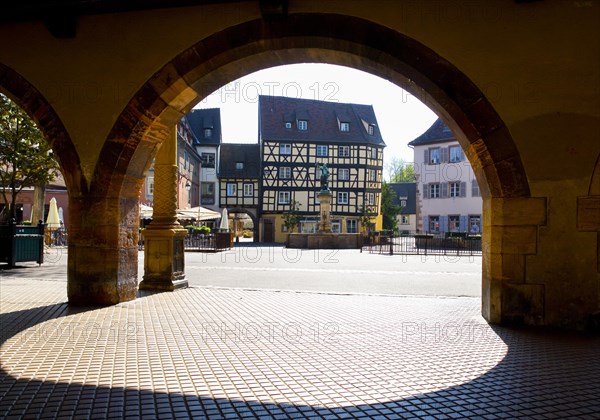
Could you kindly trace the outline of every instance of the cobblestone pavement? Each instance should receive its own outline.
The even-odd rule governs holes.
[[[171,293],[143,294],[137,300],[103,308],[70,308],[66,303],[66,283],[52,275],[30,278],[24,268],[19,276],[0,276],[0,418],[430,418],[600,418],[600,338],[566,333],[546,333],[489,326],[480,316],[480,298],[467,297],[425,297],[327,294],[302,292],[193,287]]]

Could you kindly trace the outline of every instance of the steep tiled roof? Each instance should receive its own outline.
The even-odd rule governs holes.
[[[209,109],[194,109],[185,116],[187,119],[191,129],[200,145],[219,145],[221,142],[221,138],[222,134],[221,127],[220,108],[211,108]],[[211,129],[212,132],[210,137],[205,137],[205,129]]]
[[[389,185],[391,189],[395,192],[395,196],[393,200],[393,205],[400,205],[401,197],[406,197],[406,206],[402,209],[401,214],[416,214],[416,183],[412,182],[407,182],[405,183],[390,183]]]
[[[358,143],[385,146],[372,105],[351,104],[272,96],[259,96],[259,132],[260,140],[269,140],[341,143]],[[298,130],[297,120],[306,120],[308,124],[308,130]],[[342,122],[349,123],[349,131],[344,132],[339,129]],[[374,130],[371,136],[368,131],[370,124]],[[291,128],[286,128],[286,123],[291,123]]]
[[[223,143],[220,147],[220,162],[219,177],[230,178],[259,178],[261,162],[260,159],[260,148],[258,144],[245,144]],[[240,161],[243,165],[243,169],[237,169],[236,164]]]
[[[445,142],[455,140],[455,136],[450,129],[441,119],[437,119],[427,131],[415,139],[408,143],[409,146],[415,146],[428,144]]]

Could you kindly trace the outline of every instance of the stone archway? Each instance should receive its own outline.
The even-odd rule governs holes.
[[[172,127],[203,97],[231,80],[263,68],[301,62],[318,62],[342,65],[359,69],[392,81],[422,100],[448,123],[468,156],[481,186],[484,199],[484,223],[489,226],[484,237],[483,314],[491,322],[514,320],[530,323],[543,323],[543,285],[524,284],[525,256],[536,252],[536,226],[545,223],[545,199],[531,199],[528,181],[519,153],[507,128],[485,96],[470,79],[446,60],[419,42],[388,28],[360,18],[331,14],[294,14],[281,21],[254,20],[231,27],[206,38],[176,56],[140,88],[117,119],[105,142],[88,191],[71,199],[71,212],[77,214],[77,235],[70,244],[69,277],[69,302],[80,304],[109,304],[134,298],[137,287],[137,232],[138,196],[144,173],[160,144],[166,140]],[[534,216],[524,223],[522,213]],[[73,190],[84,191],[83,186],[74,186]]]

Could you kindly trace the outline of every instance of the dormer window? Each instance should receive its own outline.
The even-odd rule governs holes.
[[[347,122],[341,122],[340,125],[340,131],[343,132],[349,132],[350,126],[351,125]]]
[[[244,166],[244,163],[239,161],[237,162],[236,163],[236,170],[243,170]]]
[[[210,128],[205,128],[204,131],[204,137],[207,138],[213,137],[212,136],[212,129]]]
[[[374,135],[375,131],[375,126],[373,124],[369,124],[371,125],[368,125],[368,134],[370,135]]]
[[[298,130],[305,131],[308,129],[308,121],[306,120],[298,120]]]
[[[292,123],[290,122],[285,122],[285,128],[287,129],[291,129],[292,127]]]

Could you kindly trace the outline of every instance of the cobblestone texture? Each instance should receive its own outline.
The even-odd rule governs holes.
[[[141,295],[137,300],[103,308],[68,308],[64,282],[2,277],[0,281],[0,318],[1,334],[0,418],[433,418],[600,418],[600,338],[572,334],[523,331],[490,326],[480,317],[480,301],[476,298],[402,297],[259,291],[194,287],[170,293]]]

